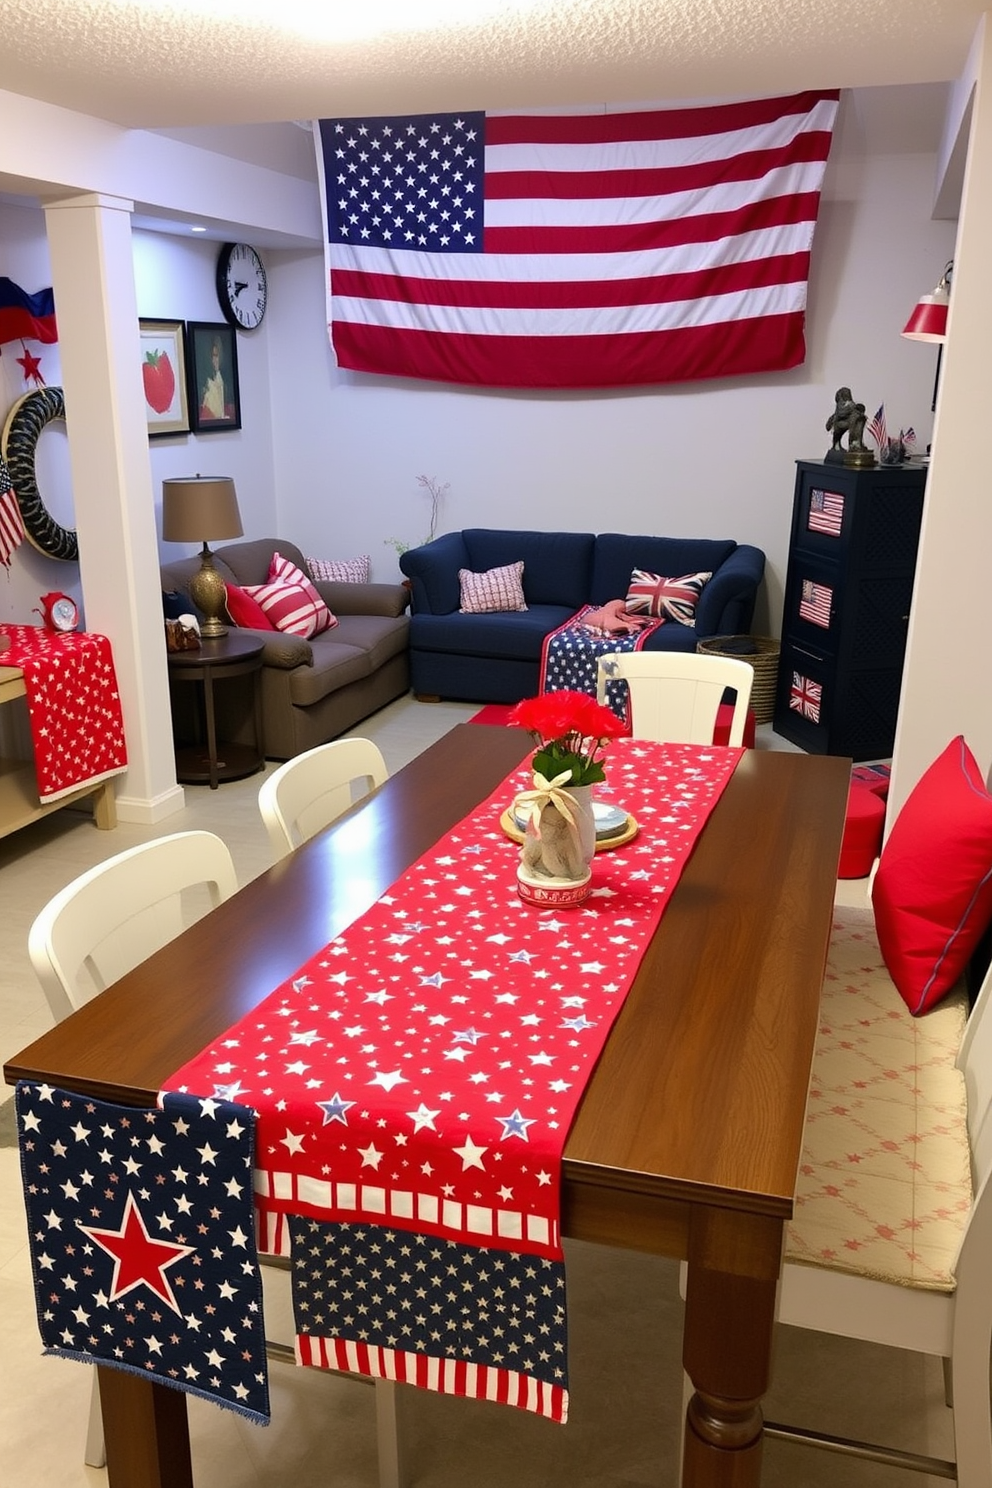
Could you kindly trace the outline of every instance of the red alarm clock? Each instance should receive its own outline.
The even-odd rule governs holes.
[[[44,625],[50,630],[56,633],[68,633],[76,630],[79,623],[79,614],[76,602],[69,596],[61,592],[52,592],[41,597],[42,610],[34,610],[42,615]]]

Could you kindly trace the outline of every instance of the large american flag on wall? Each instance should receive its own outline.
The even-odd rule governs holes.
[[[782,370],[805,360],[804,320],[811,245],[838,99],[836,90],[710,106],[619,110],[606,107],[516,114],[472,112],[316,121],[315,134],[325,216],[330,334],[339,365],[351,370],[492,386],[571,387],[677,382]]]

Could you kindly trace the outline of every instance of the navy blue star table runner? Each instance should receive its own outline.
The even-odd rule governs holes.
[[[255,1112],[229,1102],[174,1094],[163,1096],[161,1111],[117,1106],[43,1084],[20,1082],[14,1097],[38,1320],[45,1353],[142,1374],[234,1410],[263,1425],[269,1421],[268,1384],[252,1197]]]

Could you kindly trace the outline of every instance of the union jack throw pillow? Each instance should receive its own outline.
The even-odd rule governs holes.
[[[702,571],[673,578],[665,577],[636,568],[632,572],[625,603],[627,611],[637,614],[645,614],[663,620],[671,620],[689,627],[695,627],[695,610],[702,589],[712,576],[712,571]]]

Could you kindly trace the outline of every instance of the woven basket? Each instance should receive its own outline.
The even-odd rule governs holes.
[[[737,637],[720,636],[697,641],[697,652],[730,657],[747,662],[753,667],[754,674],[750,704],[756,724],[771,722],[773,717],[777,676],[780,652],[780,641],[774,638],[755,636]],[[736,647],[745,641],[757,648],[752,652],[744,654]],[[737,643],[731,647],[730,642]]]

